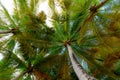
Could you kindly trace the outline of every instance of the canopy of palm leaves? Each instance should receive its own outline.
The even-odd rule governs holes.
[[[1,2],[0,5],[1,7],[0,12],[0,52],[3,56],[2,60],[0,60],[0,80],[78,80],[78,79],[73,69],[69,58],[67,49],[67,45],[70,45],[74,51],[75,58],[87,73],[88,74],[93,76],[97,79],[102,80],[119,80],[120,78],[120,40],[120,0],[102,0],[104,1],[98,0],[48,0],[49,10],[52,11],[52,16],[47,15],[42,11],[37,14],[39,4],[43,2],[43,0],[14,0],[14,11],[11,16],[8,11]],[[52,28],[45,24],[48,17],[51,19]]]

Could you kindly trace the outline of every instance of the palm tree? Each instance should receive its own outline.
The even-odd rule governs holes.
[[[45,12],[42,12],[38,14],[36,14],[36,11],[38,6],[36,5],[40,2],[37,0],[31,0],[29,4],[26,0],[18,0],[20,1],[14,0],[15,7],[14,14],[12,15],[9,14],[5,7],[1,4],[2,10],[2,14],[4,14],[4,16],[1,16],[0,20],[1,22],[0,28],[1,30],[0,34],[3,39],[1,39],[1,45],[0,43],[1,48],[1,52],[4,56],[5,57],[1,60],[1,64],[0,66],[1,70],[0,77],[1,80],[7,80],[14,79],[12,80],[25,79],[35,79],[39,80],[43,79],[46,80],[55,79],[55,80],[60,78],[57,76],[61,76],[63,78],[70,79],[70,75],[66,76],[67,75],[66,73],[62,74],[64,71],[72,73],[72,69],[67,67],[71,66],[67,64],[69,64],[70,63],[61,55],[55,55],[46,56],[50,53],[46,52],[48,51],[48,46],[52,45],[50,41],[51,39],[49,35],[52,35],[54,31],[48,27],[46,26],[45,21],[46,17],[44,13]],[[61,63],[63,60],[65,63],[60,65],[61,64],[55,64],[57,63]],[[61,66],[58,68],[61,70],[57,70],[59,65]],[[16,74],[19,73],[18,75]]]
[[[92,1],[88,1],[84,4],[86,4],[85,7],[86,10],[81,10],[76,16],[72,17],[71,13],[69,16],[68,12],[69,13],[73,11],[70,9],[71,10],[70,12],[67,8],[69,8],[67,3],[70,3],[66,1],[62,1],[64,2],[64,5],[61,1],[61,3],[53,2],[55,6],[54,5],[54,10],[58,4],[62,8],[63,6],[63,15],[59,14],[60,15],[56,17],[56,15],[58,15],[56,11],[53,12],[55,12],[53,17],[54,21],[54,25],[56,33],[54,37],[55,38],[54,43],[57,42],[55,45],[55,47],[57,43],[58,45],[58,49],[57,51],[60,49],[62,50],[64,49],[59,47],[65,46],[68,50],[68,51],[72,65],[75,72],[79,80],[95,80],[93,79],[97,80],[95,78],[87,74],[83,69],[81,65],[80,66],[78,60],[77,62],[77,57],[76,57],[74,52],[72,46],[78,51],[78,48],[80,53],[81,51],[81,47],[80,45],[84,43],[81,43],[81,42],[84,36],[85,37],[89,37],[90,35],[89,33],[89,35],[85,34],[86,29],[88,29],[85,27],[89,26],[90,27],[91,25],[94,26],[93,18],[97,12],[99,8],[103,6],[108,0],[105,0],[99,4],[95,6],[91,6],[93,7],[88,6],[90,5]],[[89,54],[84,55],[86,54],[80,54],[86,59],[93,64],[95,64],[98,68],[103,67],[102,71],[106,71],[110,76],[111,74],[111,77],[115,78],[115,75],[110,72],[105,68],[104,67],[97,64],[91,56],[91,59]],[[91,38],[93,41],[92,37],[94,38],[95,33],[94,35],[93,33]],[[89,9],[90,11],[90,12],[88,15],[88,11]],[[77,3],[80,1],[76,1]],[[97,35],[98,37],[99,39],[99,35]],[[91,46],[94,44],[93,42]],[[79,2],[82,3],[82,1]],[[82,20],[80,19],[81,17],[82,19]],[[82,7],[84,7],[83,5]],[[64,7],[68,7],[66,8]],[[60,12],[62,13],[62,11]],[[94,28],[93,30],[95,30]],[[55,52],[57,53],[59,52],[57,52]],[[89,60],[88,58],[89,56]],[[65,11],[67,12],[64,12]],[[91,7],[89,8],[91,9],[88,8]]]
[[[90,26],[88,27],[93,26],[95,26],[96,22],[93,22],[97,20],[95,20],[93,21],[92,19],[95,15],[100,7],[104,5],[107,1],[108,3],[108,0],[106,0],[104,1],[99,4],[95,6],[90,7],[90,14],[88,15],[87,12],[89,10],[89,6],[88,6],[88,10],[87,9],[85,13],[83,10],[77,15],[77,19],[76,20],[75,18],[75,23],[73,22],[74,20],[74,19],[68,19],[71,18],[71,15],[68,15],[67,12],[64,12],[63,10],[63,14],[59,16],[58,17],[54,16],[53,17],[54,20],[58,22],[55,22],[56,34],[55,39],[56,37],[57,38],[57,42],[59,43],[55,43],[60,45],[58,46],[62,46],[63,45],[68,48],[69,54],[69,55],[71,55],[70,57],[72,63],[77,63],[76,64],[76,65],[78,64],[77,61],[73,55],[72,57],[72,54],[70,54],[71,53],[73,53],[73,51],[70,45],[76,41],[78,41],[77,45],[74,46],[77,46],[78,45],[79,51],[80,53],[80,48],[79,44],[80,45],[82,44],[80,43],[82,39],[83,35],[84,33],[85,35],[85,30],[86,28],[84,27]],[[93,29],[95,33],[92,35],[96,35],[100,41],[98,42],[102,42],[102,45],[107,46],[104,48],[108,48],[106,49],[110,50],[110,53],[113,52],[111,48],[106,43],[105,44],[103,40],[101,40],[101,37],[96,30],[96,28],[93,28]],[[82,71],[80,67],[82,66],[78,67],[78,68],[80,71],[79,70],[77,74],[77,72],[75,64],[73,66],[73,67],[80,80],[84,78],[82,78],[81,77],[80,72],[83,72],[83,69]],[[104,71],[112,77],[116,79],[115,75],[110,72],[110,71],[103,67],[102,71]],[[71,3],[66,1],[65,1],[64,4],[62,2],[61,4],[61,8],[64,7],[62,8],[66,11],[69,9],[66,10],[65,7],[67,7],[67,9],[69,5],[67,4],[67,6],[64,5],[65,3],[66,2],[67,3]],[[84,22],[80,24],[79,20],[80,21],[82,22],[82,20],[81,20],[79,19],[79,15],[81,19],[82,17],[82,15],[80,15],[80,14],[84,13],[83,14],[87,13],[86,14],[86,16],[85,15],[83,17],[85,17],[86,19],[83,19],[83,21]],[[89,61],[94,64],[98,65],[97,67],[99,67],[99,68],[103,66],[100,66],[97,64],[89,58]],[[84,54],[81,55],[87,58],[90,57],[90,55],[89,57],[87,53],[86,55]],[[58,3],[56,2],[58,4],[54,4],[57,6],[60,5],[58,1]],[[87,78],[88,80],[89,76],[90,75],[88,75],[88,79],[87,77],[84,77]],[[70,23],[74,23],[73,24],[72,26]],[[56,39],[55,40],[52,42],[56,42]],[[82,76],[86,75],[85,76],[88,74],[82,74],[84,75]],[[80,38],[77,38],[77,34],[78,36]],[[94,43],[91,44],[91,45],[92,46]],[[88,2],[89,4],[87,5],[91,4]],[[62,28],[62,29],[59,28],[63,27]],[[53,14],[56,15],[58,14]],[[87,19],[87,16],[86,18],[87,15],[88,17]],[[80,37],[79,35],[80,32]],[[82,2],[81,0],[80,2]],[[85,6],[87,6],[86,4]],[[70,12],[69,10],[68,12]],[[76,26],[76,30],[75,28]],[[59,47],[58,49],[60,49]],[[73,32],[74,31],[76,32]],[[94,36],[93,37],[94,39]]]
[[[112,16],[115,14],[119,16],[119,1],[114,0],[114,1],[105,0],[101,2],[97,0],[48,0],[49,7],[54,14],[50,17],[52,21],[51,22],[54,27],[50,28],[46,25],[45,21],[48,15],[46,16],[43,11],[36,15],[38,7],[39,0],[14,0],[14,4],[15,6],[13,15],[10,15],[4,6],[0,4],[2,8],[1,13],[2,15],[0,19],[0,37],[2,38],[0,42],[0,53],[4,56],[0,63],[0,80],[11,80],[9,79],[16,80],[56,80],[94,80],[98,79],[107,80],[119,80],[119,48],[118,50],[119,45],[115,46],[116,42],[119,42],[119,17]],[[105,38],[111,38],[112,43]],[[107,9],[101,9],[105,7]],[[108,10],[107,13],[104,11]],[[109,70],[107,69],[111,66]],[[108,7],[111,6],[111,8]]]
[[[1,6],[3,9],[4,16],[6,17],[6,20],[3,20],[3,18],[1,18],[1,27],[0,27],[2,31],[0,33],[4,35],[1,35],[1,37],[7,36],[11,36],[9,38],[1,41],[1,53],[3,53],[4,57],[3,61],[1,62],[5,63],[3,62],[7,63],[5,65],[1,65],[1,69],[2,68],[6,66],[7,66],[5,69],[9,68],[12,69],[12,70],[11,76],[16,76],[12,74],[13,73],[17,71],[17,69],[21,71],[18,72],[21,72],[20,75],[19,75],[14,79],[12,80],[17,80],[23,76],[27,73],[28,73],[28,78],[30,78],[31,71],[31,69],[33,73],[37,71],[37,69],[36,68],[34,72],[33,70],[33,66],[37,66],[34,59],[41,60],[42,56],[38,58],[39,54],[42,55],[43,51],[46,51],[45,48],[48,44],[47,39],[49,42],[49,38],[47,34],[51,34],[53,32],[47,27],[46,26],[44,22],[45,18],[45,16],[43,12],[42,12],[38,15],[35,14],[36,8],[35,4],[36,5],[38,4],[38,0],[31,0],[29,4],[28,4],[26,0],[22,0],[18,1],[14,0],[15,6],[15,10],[13,15],[11,16],[3,5],[1,3]],[[10,78],[9,76],[7,80],[11,79]],[[40,44],[36,44],[39,42],[40,42]],[[39,73],[40,75],[40,71],[38,71]],[[5,80],[4,78],[1,80]],[[12,66],[14,67],[9,67]],[[1,17],[3,17],[2,15]],[[7,61],[6,59],[7,57]]]

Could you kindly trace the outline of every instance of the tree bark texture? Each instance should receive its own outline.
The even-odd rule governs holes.
[[[69,54],[70,59],[74,70],[79,80],[97,80],[97,79],[89,75],[84,71],[82,67],[78,62],[75,56],[71,46],[67,44],[67,47]]]

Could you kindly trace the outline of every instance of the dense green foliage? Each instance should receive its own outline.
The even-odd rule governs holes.
[[[3,56],[3,58],[0,62],[0,80],[12,80],[10,79],[19,80],[34,80],[35,78],[38,80],[78,80],[74,72],[69,58],[67,53],[68,53],[66,46],[67,44],[71,45],[76,54],[75,55],[78,61],[83,67],[84,70],[89,74],[95,77],[100,80],[120,80],[120,43],[120,0],[103,0],[103,2],[100,0],[48,0],[49,9],[53,12],[51,16],[47,15],[43,12],[37,13],[39,2],[43,3],[42,0],[14,0],[14,11],[12,15],[10,15],[6,8],[0,3],[1,8],[0,11],[0,52]],[[48,25],[47,26],[45,20],[49,17],[53,26],[51,29]],[[56,10],[56,6],[61,8],[60,12]],[[16,74],[19,73],[20,75]]]

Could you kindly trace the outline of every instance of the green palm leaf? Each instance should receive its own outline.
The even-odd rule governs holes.
[[[102,70],[102,72],[106,73],[106,71],[108,75],[114,79],[118,78],[120,77],[118,77],[111,72],[109,70],[95,62],[95,58],[94,60],[91,56],[81,49],[80,49],[79,45],[77,48],[77,45],[74,49],[76,50],[78,56],[79,56],[83,58],[90,64],[95,65],[95,67],[100,68],[98,69]]]
[[[0,3],[1,8],[2,6],[3,12],[6,17],[12,24],[11,28],[12,26],[13,28],[17,26],[16,25],[14,21],[5,7]]]

